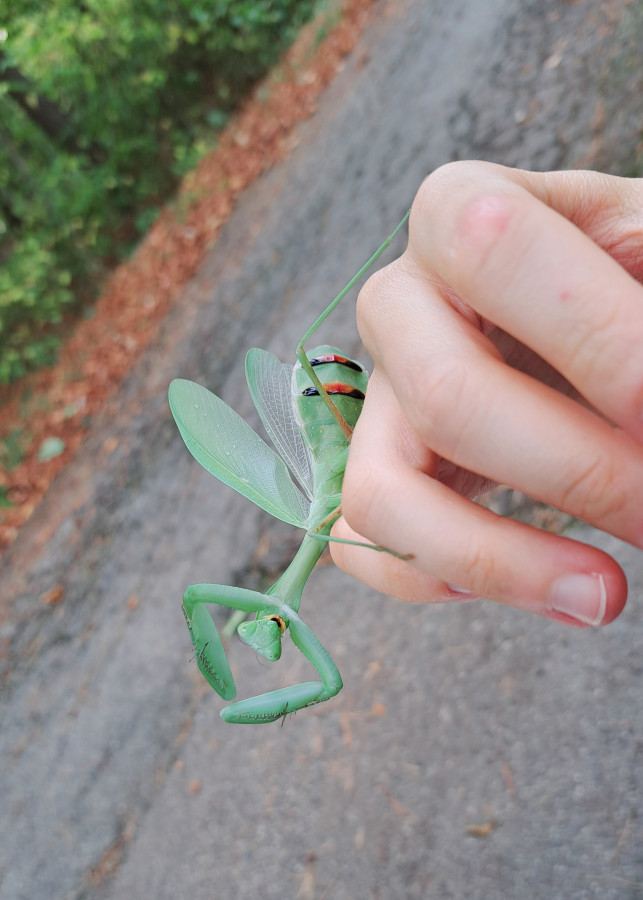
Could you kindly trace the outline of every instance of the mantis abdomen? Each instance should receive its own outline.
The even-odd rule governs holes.
[[[368,374],[360,363],[347,357],[339,349],[324,345],[313,349],[309,354],[309,363],[323,390],[312,381],[309,373],[298,363],[294,366],[292,380],[294,406],[304,441],[312,458],[312,472],[315,500],[332,495],[340,495],[350,437],[361,412],[368,380]],[[339,419],[343,420],[345,428],[340,424]]]

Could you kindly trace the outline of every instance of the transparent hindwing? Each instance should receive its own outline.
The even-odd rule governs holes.
[[[253,401],[268,435],[310,501],[313,501],[313,482],[310,452],[303,438],[300,426],[294,414],[292,390],[292,378],[293,366],[283,363],[270,352],[255,348],[249,351],[246,357],[246,376]]]

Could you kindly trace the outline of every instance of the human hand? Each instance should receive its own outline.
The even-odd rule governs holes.
[[[330,545],[336,564],[369,585],[405,600],[432,602],[485,597],[574,625],[605,625],[621,613],[627,594],[626,578],[615,560],[596,548],[501,517],[470,501],[492,482],[507,485],[643,548],[643,286],[643,179],[622,179],[590,172],[532,173],[476,162],[448,164],[427,177],[413,203],[406,253],[370,278],[358,297],[358,323],[362,339],[376,365],[353,438],[343,488],[343,513],[332,534],[343,539],[367,539],[413,557],[409,562],[342,544]]]

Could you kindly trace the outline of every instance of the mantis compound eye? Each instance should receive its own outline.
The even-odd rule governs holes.
[[[271,661],[277,661],[281,655],[281,639],[286,627],[284,619],[274,613],[263,617],[259,616],[253,621],[242,623],[238,628],[237,632],[242,641],[251,647],[262,656]]]

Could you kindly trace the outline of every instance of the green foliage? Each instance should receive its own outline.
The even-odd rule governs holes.
[[[169,195],[178,180],[215,143],[216,133],[253,83],[267,70],[312,12],[315,0],[65,0],[13,0],[10,13],[0,23],[0,382],[6,382],[52,360],[56,344],[53,332],[66,310],[89,296],[108,260],[119,259],[156,216],[159,203]]]
[[[23,460],[29,440],[28,436],[20,429],[13,429],[0,443],[0,463],[2,467],[9,471],[15,468]]]

